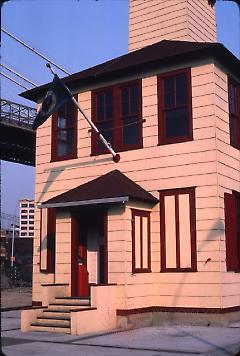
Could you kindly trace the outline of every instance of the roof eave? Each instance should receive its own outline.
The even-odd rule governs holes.
[[[39,209],[50,208],[61,208],[68,207],[83,206],[90,205],[105,204],[120,203],[124,204],[125,202],[129,201],[129,197],[125,196],[121,197],[109,198],[96,199],[88,200],[77,201],[63,202],[49,202],[39,204],[38,207]]]
[[[76,74],[63,78],[64,83],[68,85],[70,90],[72,90],[86,86],[95,85],[107,80],[119,77],[122,75],[126,76],[129,74],[133,75],[143,71],[147,68],[155,68],[161,65],[167,64],[169,65],[179,63],[189,62],[189,60],[193,60],[205,58],[214,57],[220,61],[223,66],[228,68],[239,76],[240,70],[240,61],[227,49],[222,44],[218,44],[197,50],[194,50],[167,57],[146,62],[138,63],[130,65],[127,67],[105,72],[103,71],[97,75],[87,75],[88,71],[89,71],[96,67],[96,69],[103,65],[104,63],[80,72],[84,77],[73,79]],[[44,96],[50,83],[46,84],[21,93],[19,95],[29,100],[37,102]],[[187,60],[185,59],[187,54]]]

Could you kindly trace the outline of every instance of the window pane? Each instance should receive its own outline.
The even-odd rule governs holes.
[[[187,75],[185,74],[183,74],[176,77],[176,105],[186,105],[188,102],[188,88]]]
[[[103,122],[98,124],[98,128],[100,132],[101,133],[102,133],[104,137],[107,141],[108,142],[112,145],[113,145],[113,126],[112,121],[108,121],[110,122]],[[101,140],[98,140],[98,146],[100,149],[104,149],[105,147]]]
[[[58,116],[58,121],[57,125],[59,129],[61,129],[66,128],[67,124],[66,123],[66,118],[62,116]]]
[[[105,95],[105,119],[112,119],[113,113],[113,104],[112,95],[112,91],[107,91]]]
[[[164,104],[165,108],[171,107],[175,105],[174,90],[174,78],[168,78],[164,80]]]
[[[130,114],[129,109],[129,87],[125,87],[121,89],[121,114],[124,118],[124,116],[128,116]]]
[[[112,119],[113,112],[113,108],[112,91],[108,91],[97,94],[97,121],[100,122],[108,119]]]
[[[123,122],[123,129],[122,134],[123,138],[122,138],[124,146],[125,145],[134,145],[139,143],[140,141],[140,127],[139,118],[137,117],[130,117],[132,118],[124,119]]]
[[[188,108],[184,108],[182,109],[177,109],[165,112],[165,133],[167,138],[188,136],[189,134],[189,115]]]
[[[232,84],[230,84],[229,87],[229,109],[230,113],[235,114],[237,113],[237,88]]]
[[[74,129],[70,129],[66,130],[60,130],[58,133],[57,150],[57,154],[59,157],[62,156],[66,155],[72,152],[74,144],[74,139],[73,135],[74,133]]]
[[[140,136],[142,128],[142,121],[140,124],[132,123],[140,119],[141,107],[139,106],[141,99],[141,92],[140,81],[136,81],[134,82],[122,85],[117,85],[98,92],[93,93],[93,98],[96,104],[94,112],[95,117],[93,118],[96,125],[106,139],[115,150],[123,150],[125,145],[137,145],[141,139]],[[92,150],[93,154],[103,153],[106,149],[99,139],[96,134],[93,133],[92,138]],[[129,123],[131,126],[127,127]]]
[[[65,143],[63,143],[59,142],[58,145],[57,150],[57,154],[59,157],[64,156],[67,154],[67,149]]]
[[[67,139],[67,130],[60,130],[58,133],[58,139],[61,141],[66,141]]]
[[[65,111],[65,105],[63,105],[59,108],[57,116],[57,128],[65,128],[66,126]]]
[[[101,121],[104,120],[104,93],[99,93],[97,96],[97,121]]]
[[[131,103],[130,101],[131,109],[131,114],[135,114],[139,112],[139,89],[138,85],[133,85],[131,88],[131,92],[130,90],[131,96]]]
[[[230,136],[231,144],[237,144],[237,129],[236,120],[235,116],[230,114],[229,118],[230,122]]]
[[[75,105],[71,102],[73,101],[70,101],[66,103],[66,116],[65,114],[66,120],[66,124],[65,128],[66,127],[70,128],[74,126],[75,115],[76,109]]]
[[[125,87],[121,89],[121,113],[122,117],[124,117],[136,114],[139,112],[139,88],[137,84],[136,85],[132,85],[128,87]]]

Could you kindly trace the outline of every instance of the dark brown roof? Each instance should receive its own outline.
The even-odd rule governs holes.
[[[131,200],[137,200],[148,201],[152,203],[157,203],[158,199],[156,198],[123,174],[119,170],[115,170],[106,174],[68,191],[46,201],[42,204],[42,208],[44,205],[53,204],[66,203],[79,202],[102,199],[127,197]]]
[[[63,80],[68,86],[70,90],[78,89],[87,85],[96,85],[104,81],[119,77],[122,75],[142,73],[151,69],[157,68],[161,65],[182,63],[184,65],[191,60],[201,59],[209,57],[213,57],[238,76],[240,72],[240,61],[227,49],[221,43],[197,42],[164,40],[157,43],[129,53],[93,67],[71,75],[63,79]],[[22,93],[20,95],[30,100],[36,101],[44,96],[49,85],[49,83]]]

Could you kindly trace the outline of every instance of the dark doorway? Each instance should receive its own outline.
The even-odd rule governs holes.
[[[107,215],[102,212],[97,212],[81,213],[80,212],[72,214],[72,276],[71,280],[72,284],[72,296],[85,296],[89,295],[89,284],[103,284],[107,283],[107,226],[106,228],[107,220]]]

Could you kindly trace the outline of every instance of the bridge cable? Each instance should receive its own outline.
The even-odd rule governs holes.
[[[32,86],[37,87],[37,85],[30,80],[25,77],[14,70],[1,63],[0,62],[0,66],[4,68],[10,72],[14,74],[25,81],[32,85]]]
[[[25,47],[39,56],[43,59],[50,63],[55,67],[62,71],[63,72],[68,75],[72,74],[68,72],[57,64],[52,61],[38,51],[34,48],[30,46],[9,32],[2,28],[1,29],[2,33],[3,32],[10,37],[16,41],[21,44]]]
[[[23,88],[26,90],[28,90],[30,89],[25,86],[21,84],[14,79],[10,77],[6,74],[1,72],[0,75],[1,75],[14,83]]]

